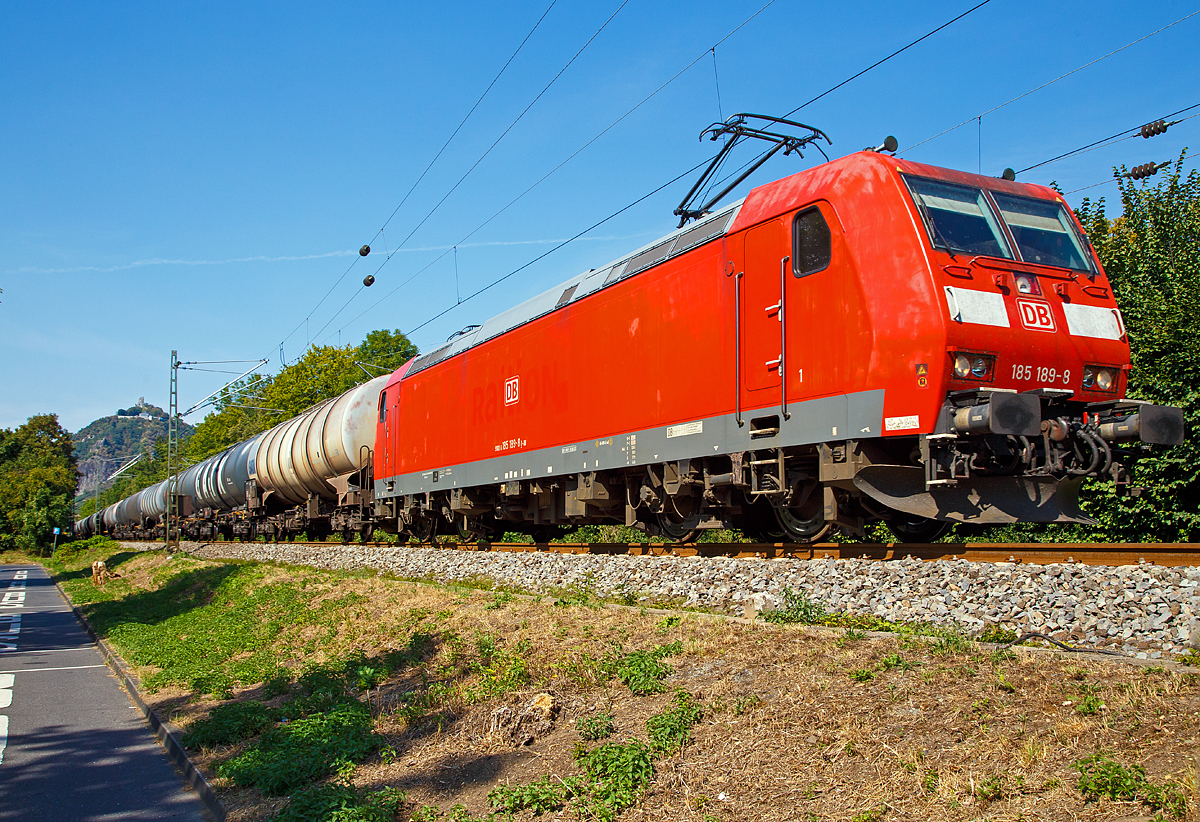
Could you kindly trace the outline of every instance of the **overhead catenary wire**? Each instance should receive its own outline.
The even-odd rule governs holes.
[[[774,4],[777,0],[768,1],[691,61],[577,149],[536,181],[460,239],[453,246],[463,246],[465,242],[505,212],[559,170],[639,109],[703,59],[714,49],[725,42]],[[448,245],[439,256],[414,273],[342,326],[339,330],[343,330],[386,300],[418,276],[428,270],[452,251]]]
[[[785,120],[802,109],[837,90],[925,40],[991,2],[991,0],[983,0],[978,4],[899,49],[802,104],[783,116]]]
[[[685,171],[634,201],[624,206],[540,255],[482,287],[441,312],[406,332],[406,336],[412,334],[443,316],[459,306],[480,295],[570,243],[673,184],[710,162],[712,158],[708,158]]]
[[[630,0],[623,0],[618,7],[517,116],[467,170],[445,193],[395,248],[388,252],[377,268],[375,274],[379,273],[395,254],[402,249],[415,234],[475,170],[511,131],[604,30],[627,4]],[[358,288],[340,309],[329,318],[315,336],[319,336],[362,292],[364,288]]]
[[[1140,136],[1141,125],[1118,132],[1109,137],[1094,142],[1044,161],[1040,162],[1021,170],[1015,173],[1022,174],[1032,170],[1079,154],[1084,153],[1129,139]],[[1186,112],[1200,107],[1200,102],[1193,105],[1164,116],[1157,119],[1168,120]],[[1170,124],[1174,125],[1184,122],[1200,115],[1196,114]]]
[[[901,150],[896,154],[903,154],[982,118],[1045,88],[1071,76],[1181,23],[1199,14],[1199,9],[1163,27],[1162,27],[1072,70],[1023,93],[1007,101],[971,117],[952,127]]]
[[[386,228],[460,131],[527,43],[556,4],[557,0],[551,0],[550,4],[542,14],[453,131],[410,188],[370,241],[374,242],[376,237],[384,237],[385,253],[389,255],[384,232]],[[351,263],[303,320],[281,341],[281,345],[297,331],[320,307],[363,257],[356,255]]]

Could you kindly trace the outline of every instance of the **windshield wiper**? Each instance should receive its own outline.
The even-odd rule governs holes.
[[[922,199],[918,198],[918,205],[924,218],[936,241],[940,241],[945,248],[950,254],[953,259],[957,259],[953,247],[945,237],[929,213],[928,209]]]

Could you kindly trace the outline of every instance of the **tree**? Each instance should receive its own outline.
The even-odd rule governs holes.
[[[356,350],[356,356],[359,361],[376,366],[380,369],[378,373],[394,371],[419,353],[417,347],[400,331],[377,330],[368,333],[366,337]]]
[[[1185,150],[1166,177],[1153,187],[1140,185],[1124,176],[1124,167],[1117,171],[1124,213],[1113,221],[1106,218],[1103,198],[1094,205],[1085,199],[1077,212],[1108,274],[1130,338],[1132,367],[1128,383],[1129,397],[1184,408],[1185,441],[1170,449],[1157,448],[1138,463],[1133,475],[1134,484],[1147,489],[1141,497],[1122,499],[1094,490],[1087,497],[1089,512],[1100,521],[1102,534],[1111,540],[1191,542],[1200,539],[1200,378],[1200,172],[1194,169],[1184,175]]]
[[[379,375],[396,368],[417,354],[417,347],[400,331],[372,330],[358,346],[313,346],[297,361],[268,379],[249,378],[225,391],[215,404],[215,410],[202,421],[184,447],[183,454],[191,462],[199,461],[266,430],[301,413],[316,404],[339,395],[368,379],[368,374]],[[360,362],[377,368],[360,367]]]
[[[72,502],[77,483],[73,443],[69,433],[62,428],[55,414],[34,415],[23,425],[14,430],[0,430],[0,549],[20,548],[29,552],[48,549],[52,540],[52,529],[57,526],[65,532],[72,524]]]

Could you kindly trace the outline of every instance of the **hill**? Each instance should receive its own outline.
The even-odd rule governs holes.
[[[91,493],[101,488],[106,478],[118,469],[122,463],[147,450],[152,450],[156,441],[167,436],[167,413],[159,407],[146,403],[142,397],[138,403],[126,409],[118,409],[114,415],[106,416],[92,422],[73,435],[75,446],[74,452],[81,477],[77,494],[82,495]],[[193,428],[185,423],[180,423],[180,438],[191,436]]]

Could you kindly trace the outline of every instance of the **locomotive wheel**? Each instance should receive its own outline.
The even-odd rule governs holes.
[[[420,543],[430,543],[436,531],[437,521],[436,516],[431,516],[426,514],[415,517],[412,523],[406,530],[410,536]]]
[[[700,532],[696,527],[699,521],[699,514],[695,512],[696,500],[691,497],[668,497],[663,511],[657,515],[657,522],[663,536],[676,543],[694,542]]]
[[[824,508],[821,495],[813,491],[802,505],[797,507],[773,506],[776,520],[788,541],[800,543],[813,543],[825,536],[833,526],[824,520]]]
[[[694,516],[686,519],[681,519],[663,512],[657,515],[658,525],[662,535],[671,541],[678,543],[694,542],[700,533],[698,529],[692,527],[699,518]]]
[[[887,527],[902,543],[931,543],[945,535],[952,528],[952,523],[918,517],[914,515],[896,512],[886,523]]]

